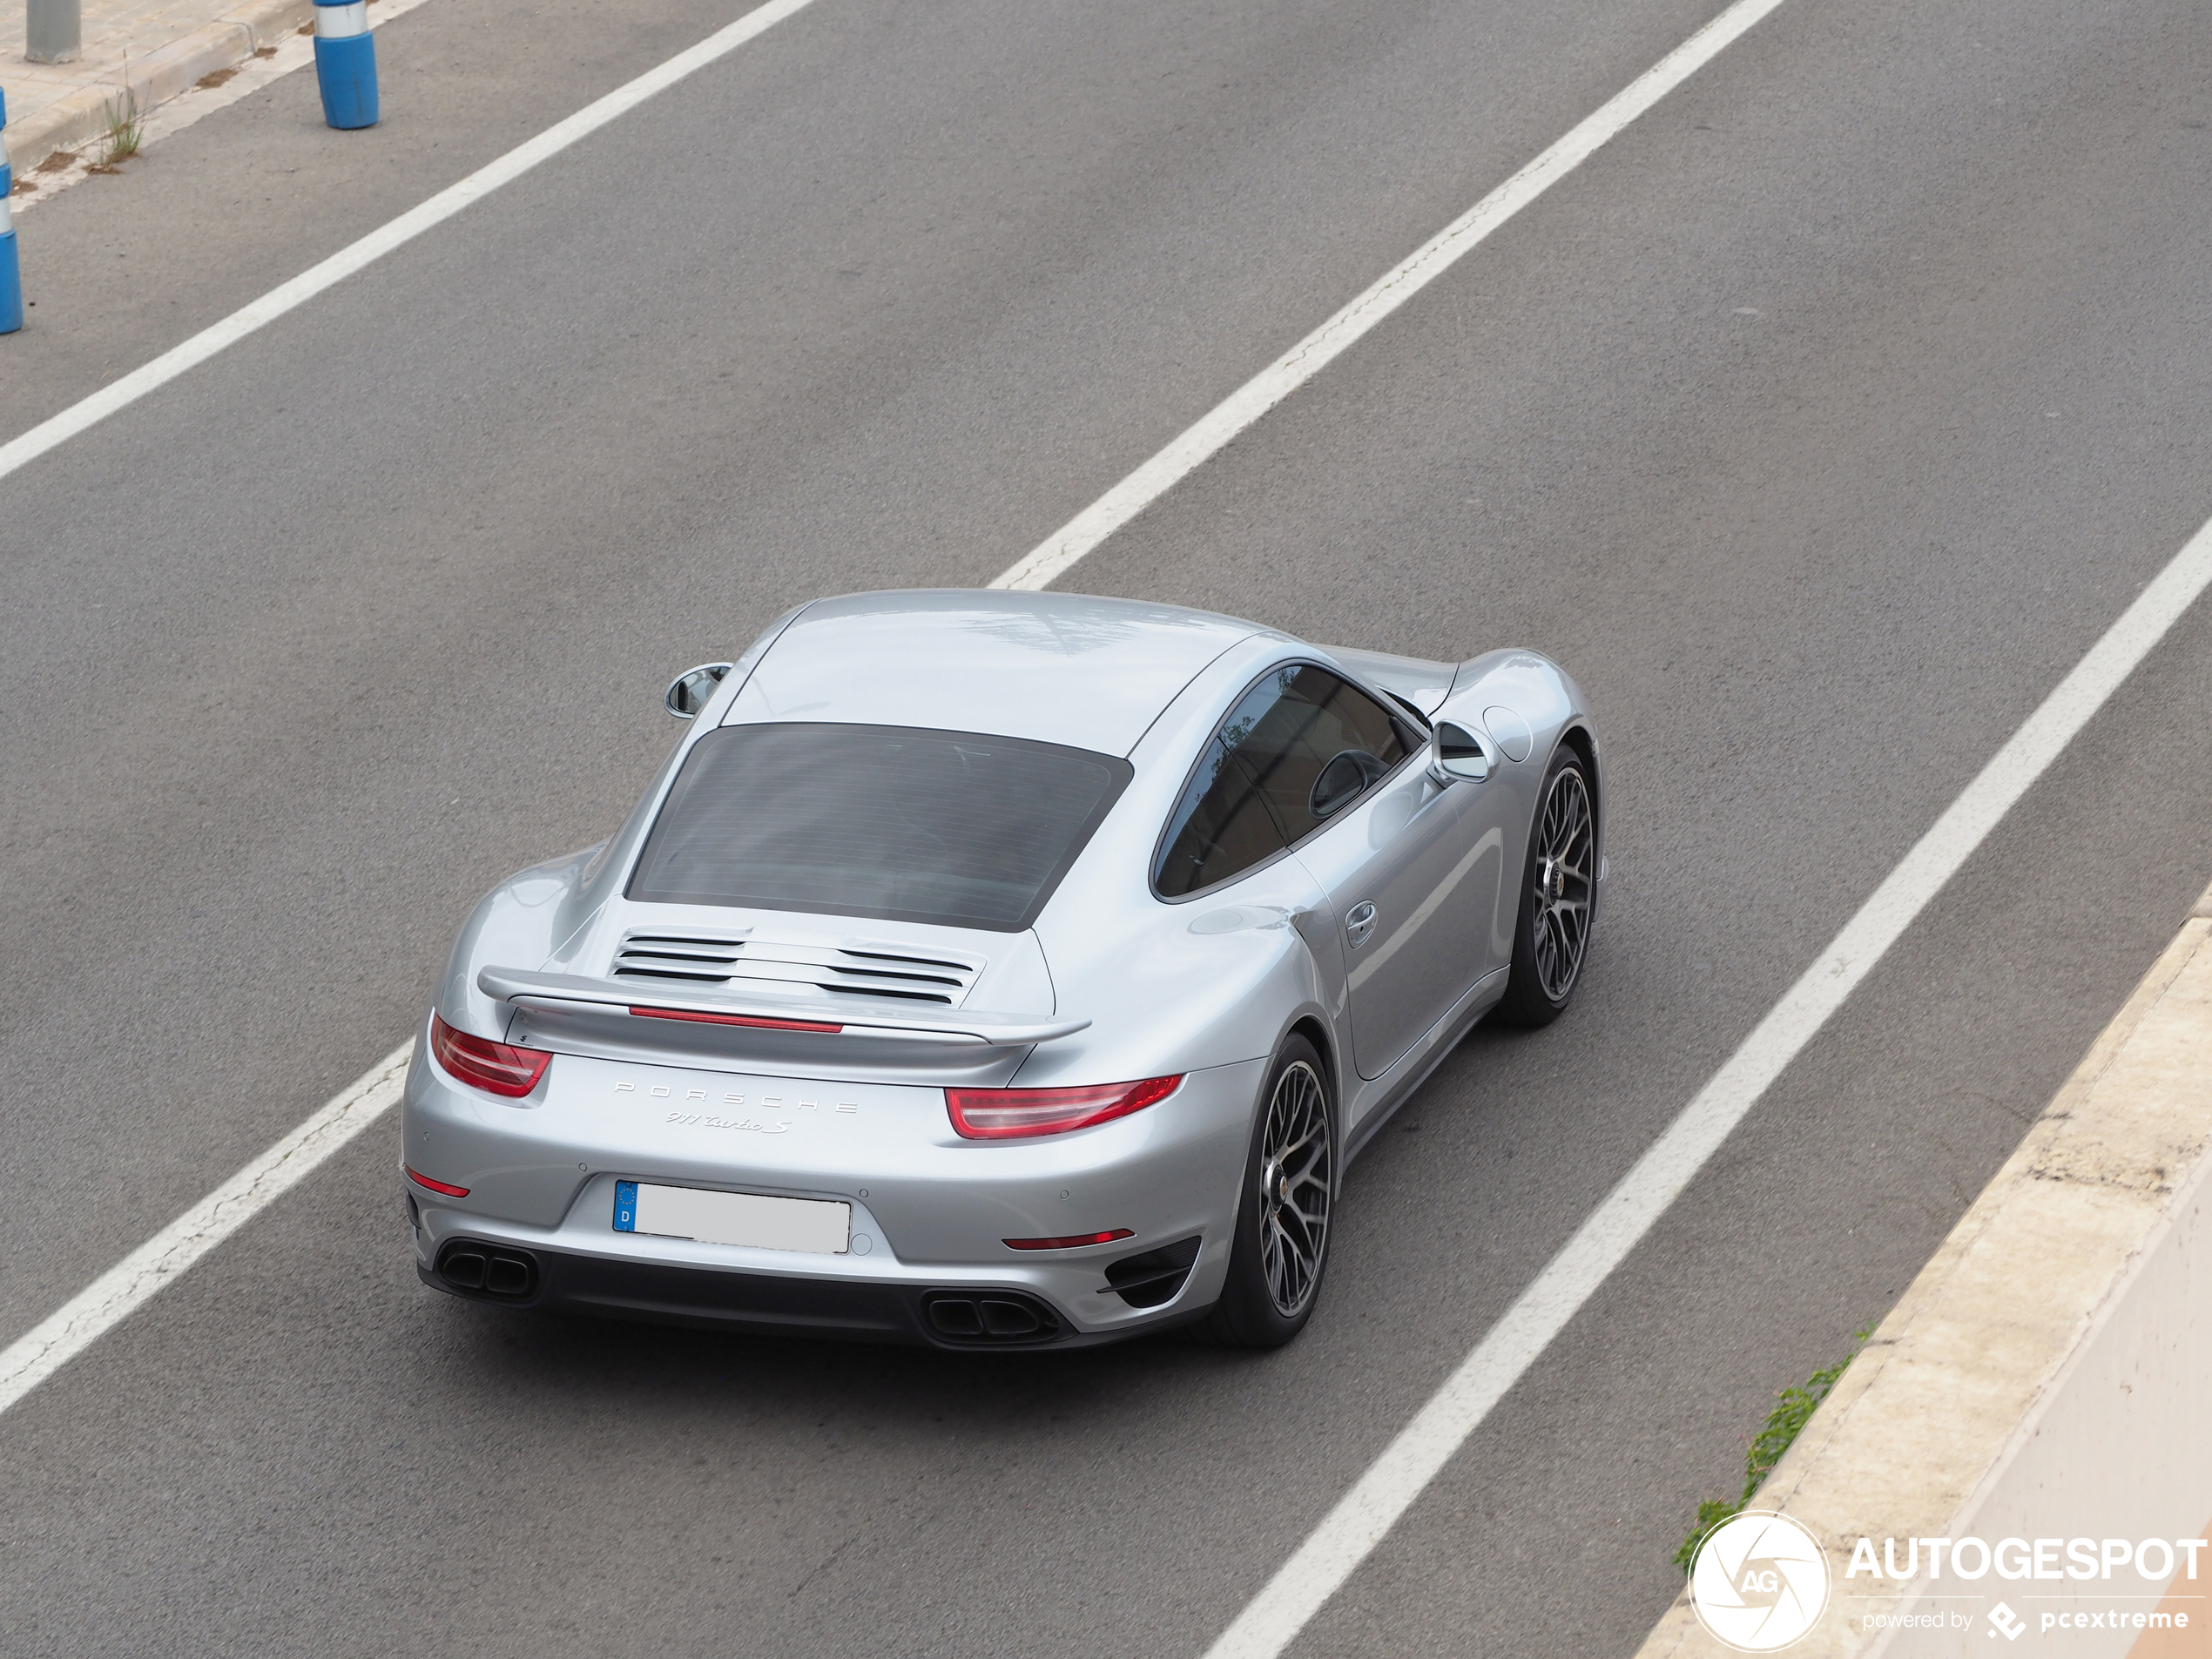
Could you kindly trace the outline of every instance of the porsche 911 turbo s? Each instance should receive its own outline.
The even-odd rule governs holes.
[[[421,1278],[446,1292],[494,1303],[968,1348],[1081,1345],[1184,1324],[1238,1345],[1279,1345],[1304,1326],[1325,1276],[1345,1163],[1480,1018],[1542,1024],[1567,1008],[1584,967],[1604,868],[1598,738],[1574,680],[1535,651],[1498,650],[1454,664],[1313,645],[1256,624],[1163,605],[1073,595],[947,590],[859,595],[799,607],[732,662],[691,670],[666,693],[686,732],[622,829],[604,844],[512,876],[482,901],[460,933],[405,1083],[401,1170]]]

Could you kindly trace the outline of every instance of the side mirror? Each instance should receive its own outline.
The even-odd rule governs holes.
[[[1482,781],[1489,775],[1491,761],[1480,741],[1465,727],[1447,720],[1434,723],[1431,732],[1429,776],[1441,786],[1458,781]]]
[[[675,717],[688,720],[697,717],[722,680],[732,671],[732,663],[715,663],[697,666],[678,676],[669,686],[664,698],[665,710]]]

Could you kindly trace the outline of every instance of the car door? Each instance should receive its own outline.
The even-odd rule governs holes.
[[[1270,796],[1285,816],[1305,811],[1298,854],[1330,897],[1340,928],[1356,1067],[1363,1077],[1380,1076],[1457,1002],[1489,966],[1489,935],[1504,862],[1505,836],[1491,823],[1480,785],[1435,783],[1424,765],[1425,737],[1350,683],[1315,669],[1313,717],[1296,738],[1301,761],[1283,768],[1289,787]],[[1372,787],[1348,803],[1332,797],[1321,775],[1345,750],[1363,746],[1384,765]],[[1301,776],[1319,779],[1304,800],[1294,789]]]
[[[1480,972],[1502,846],[1469,857],[1461,828],[1471,790],[1429,783],[1420,759],[1425,737],[1360,688],[1319,664],[1289,663],[1271,671],[1247,691],[1209,748],[1185,800],[1203,792],[1216,809],[1178,814],[1184,833],[1171,838],[1161,871],[1163,894],[1194,890],[1218,870],[1243,863],[1265,841],[1291,847],[1328,895],[1339,932],[1356,1067],[1363,1076],[1379,1076],[1471,985]],[[1190,836],[1201,824],[1214,826],[1202,842]],[[1231,842],[1250,849],[1229,857]]]
[[[1422,764],[1426,737],[1339,674],[1313,664],[1291,663],[1271,670],[1247,690],[1200,757],[1167,828],[1153,880],[1160,895],[1175,900],[1213,888],[1291,849],[1328,897],[1345,976],[1354,1062],[1362,1076],[1379,1076],[1473,984],[1484,969],[1503,855],[1503,835],[1469,825],[1485,817],[1478,785],[1437,786]]]

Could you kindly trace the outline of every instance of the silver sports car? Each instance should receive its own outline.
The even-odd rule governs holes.
[[[738,659],[685,673],[666,700],[691,725],[621,831],[605,844],[512,877],[482,901],[460,934],[405,1085],[402,1168],[422,1279],[475,1300],[966,1347],[1076,1345],[1188,1323],[1235,1345],[1278,1345],[1297,1334],[1316,1304],[1345,1163],[1480,1017],[1547,1022],[1575,990],[1604,874],[1599,745],[1581,691],[1534,651],[1497,651],[1454,664],[1314,646],[1256,624],[1163,605],[1052,593],[932,591],[864,595],[801,606]]]

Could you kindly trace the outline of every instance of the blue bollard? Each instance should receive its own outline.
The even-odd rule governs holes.
[[[12,171],[8,159],[4,135],[6,122],[4,92],[0,91],[0,334],[21,330],[24,314],[17,246],[9,202],[13,188]]]
[[[334,129],[347,130],[373,126],[379,120],[379,99],[373,39],[366,17],[366,0],[314,0],[314,51],[318,80],[327,124]]]

